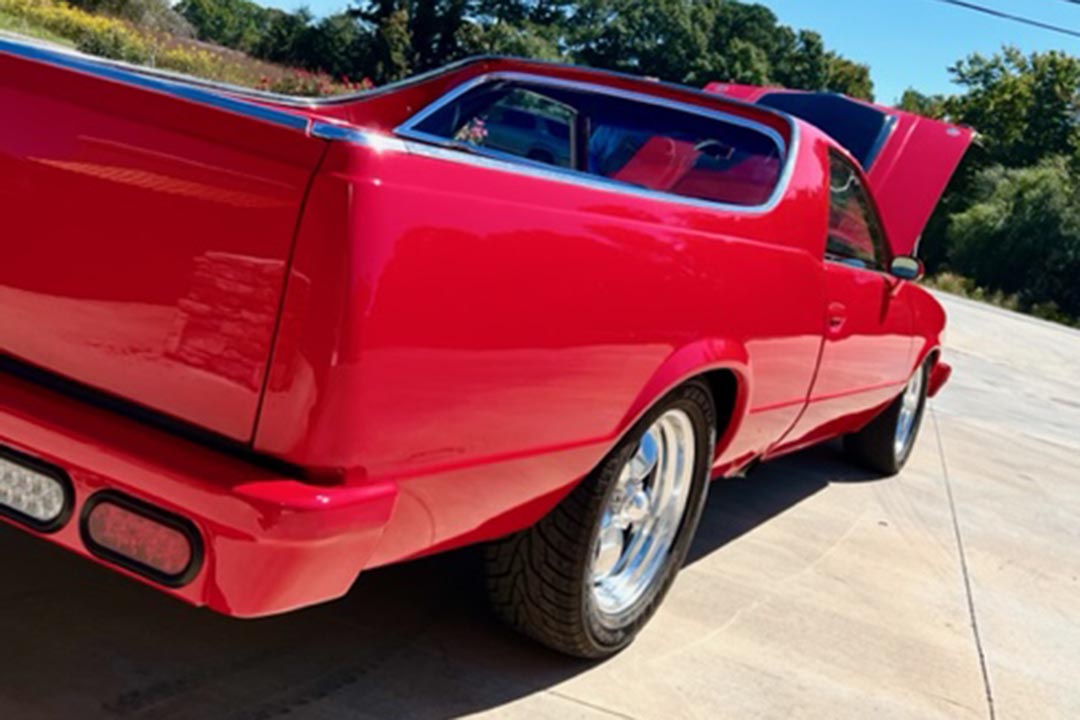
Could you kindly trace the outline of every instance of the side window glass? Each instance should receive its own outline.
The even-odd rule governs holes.
[[[780,149],[771,137],[754,129],[707,116],[649,104],[617,99],[601,101],[590,116],[588,146],[588,170],[593,174],[658,191],[729,204],[754,206],[766,203],[778,184],[783,164]]]
[[[577,111],[574,107],[544,94],[541,90],[499,84],[464,96],[446,106],[416,125],[417,130],[465,144],[569,169],[574,166],[574,139]]]
[[[884,236],[878,219],[857,172],[849,162],[836,154],[830,153],[830,199],[828,233],[826,245],[826,258],[873,269],[882,269],[886,260]]]

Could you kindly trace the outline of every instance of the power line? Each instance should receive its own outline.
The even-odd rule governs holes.
[[[1074,37],[1080,38],[1080,31],[1075,30],[993,9],[988,7],[964,0],[936,0],[936,1],[1003,19],[1012,21]],[[1065,0],[1075,4],[1080,4],[1080,0]]]

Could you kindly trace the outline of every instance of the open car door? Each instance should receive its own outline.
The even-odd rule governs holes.
[[[832,93],[820,93],[722,83],[710,83],[705,90],[770,107],[807,121],[830,135],[862,165],[878,207],[893,255],[915,255],[921,234],[955,170],[974,137],[973,129],[934,120],[893,108],[873,104]]]

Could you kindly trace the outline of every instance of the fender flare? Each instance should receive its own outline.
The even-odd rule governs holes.
[[[672,390],[691,379],[719,370],[730,371],[735,379],[735,396],[730,415],[725,418],[717,417],[721,429],[715,442],[714,461],[733,438],[746,414],[750,394],[751,380],[749,356],[745,345],[738,341],[719,338],[706,338],[691,342],[676,349],[663,361],[638,394],[619,423],[617,431],[610,444],[613,449],[633,427],[644,414]]]

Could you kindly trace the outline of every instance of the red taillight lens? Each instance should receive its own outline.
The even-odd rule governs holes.
[[[192,577],[198,561],[197,535],[186,521],[123,496],[110,494],[106,497],[94,497],[84,516],[84,538],[91,551],[130,569],[169,584],[181,584]]]

